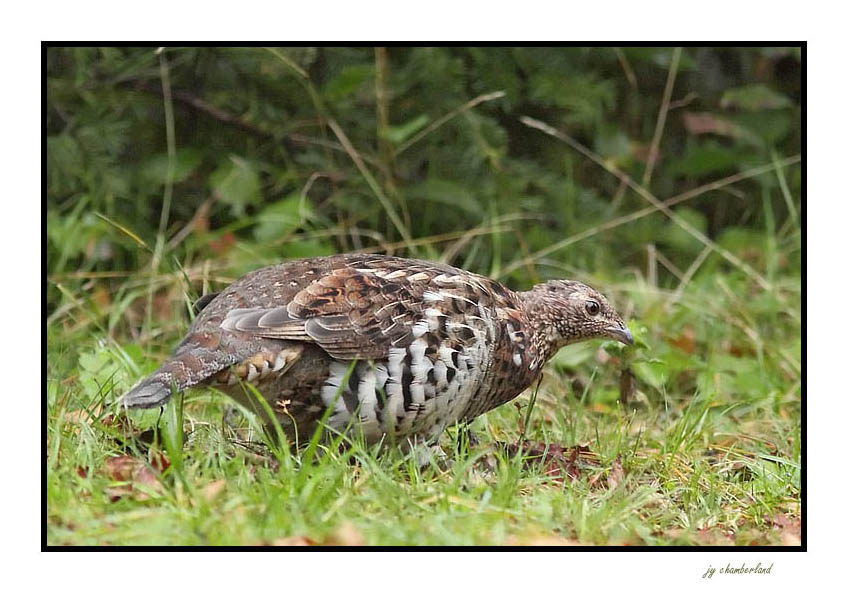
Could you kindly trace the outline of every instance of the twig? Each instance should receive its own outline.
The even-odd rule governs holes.
[[[506,93],[503,91],[496,91],[478,96],[434,121],[434,122],[399,146],[395,153],[396,157],[405,151],[411,146],[455,117],[468,110],[482,103],[503,97]]]
[[[680,282],[674,293],[667,299],[667,305],[677,302],[681,297],[684,290],[691,280],[695,273],[711,252],[711,250],[707,245],[700,253],[680,278]]]
[[[636,77],[626,57],[620,47],[614,47],[613,49],[629,83],[636,91],[638,87]]]
[[[650,148],[645,171],[642,181],[643,186],[648,187],[650,182],[654,167],[658,158],[659,146],[665,125],[666,117],[669,107],[672,91],[677,74],[681,51],[681,47],[676,47],[673,52],[657,120],[654,134]]]
[[[774,294],[779,300],[783,300],[772,284],[750,266],[732,253],[717,244],[683,218],[672,211],[669,206],[659,200],[643,186],[637,183],[629,176],[601,158],[595,153],[564,133],[540,121],[523,115],[519,120],[526,125],[540,130],[561,140],[603,168],[611,174],[627,183],[629,187],[651,204],[655,209],[660,211],[688,233],[717,253],[752,279],[764,289]],[[788,313],[795,318],[799,316],[792,311],[788,309]]]
[[[275,134],[248,122],[236,115],[228,112],[209,103],[203,99],[185,90],[174,90],[173,97],[182,103],[223,123],[234,126],[249,133],[267,138],[276,136]]]
[[[521,454],[521,450],[529,424],[532,411],[534,407],[543,377],[541,373],[538,379],[534,390],[529,401],[520,436],[518,441],[520,449],[520,456]]]
[[[338,152],[346,152],[344,147],[339,143],[323,139],[313,138],[296,133],[292,133],[286,137],[294,143],[309,144],[334,150]],[[384,164],[374,157],[360,153],[362,159],[367,163],[379,169],[383,175],[388,175],[388,172],[385,168]]]
[[[146,327],[151,329],[152,321],[153,299],[154,286],[153,278],[159,267],[165,246],[165,234],[170,214],[170,209],[173,192],[173,184],[176,166],[176,144],[175,125],[168,64],[165,54],[161,48],[156,51],[159,55],[160,67],[160,75],[162,88],[166,133],[167,163],[166,176],[163,195],[163,202],[153,256],[151,262],[151,281],[148,287],[146,318]]]
[[[387,91],[388,61],[386,47],[376,47],[375,52],[375,94],[377,129],[377,144],[379,148],[384,176],[384,185],[388,196],[393,198],[400,209],[405,226],[409,228],[411,224],[411,219],[406,200],[399,196],[395,179],[396,163],[393,144],[388,140],[387,133],[389,129],[389,97]]]
[[[684,107],[690,104],[691,102],[700,96],[696,93],[691,91],[681,99],[674,101],[670,102],[668,111],[670,111]]]
[[[389,218],[412,252],[413,245],[412,238],[408,229],[401,220],[381,187],[366,166],[362,157],[353,145],[338,123],[328,112],[317,90],[309,78],[307,73],[289,58],[274,48],[264,48],[280,60],[293,71],[299,75],[299,80],[310,96],[315,106],[316,110],[333,132],[366,181],[386,212]]]
[[[404,240],[408,248],[413,249],[413,240],[408,229],[401,220],[387,197],[380,186],[366,166],[358,152],[351,143],[347,136],[338,124],[333,118],[329,118],[327,123],[359,170],[386,212],[392,222]]]
[[[290,143],[308,144],[341,152],[345,152],[344,148],[338,143],[324,139],[311,137],[295,132],[280,134],[264,129],[245,120],[238,116],[211,104],[190,92],[183,90],[172,90],[172,97],[183,104],[224,124],[231,125],[241,130],[263,138],[277,139],[285,144]],[[380,168],[382,173],[386,173],[383,164],[373,157],[362,154],[363,160],[373,166]],[[147,92],[161,94],[161,90],[147,85],[139,85],[138,88]]]
[[[656,255],[657,251],[654,243],[650,242],[646,244],[647,252],[647,271],[648,281],[651,286],[655,288],[657,287],[657,260]]]
[[[286,64],[289,68],[295,72],[303,79],[308,81],[309,77],[306,71],[304,70],[287,56],[276,49],[271,47],[265,47],[266,50]]]
[[[176,233],[168,243],[168,249],[172,250],[178,246],[195,228],[199,220],[203,217],[208,215],[211,205],[216,200],[216,196],[214,193],[213,196],[203,201],[199,206],[190,220],[180,231]]]
[[[800,227],[798,216],[784,173],[777,167],[775,171],[783,197],[784,197],[790,216],[797,229],[801,228]],[[777,154],[772,150],[772,157],[773,163],[777,163]]]
[[[468,230],[447,233],[426,237],[417,238],[411,241],[409,245],[407,242],[400,242],[384,243],[378,246],[357,250],[358,253],[390,252],[402,247],[430,245],[431,244],[462,238],[493,233],[509,231],[509,228],[501,227],[479,227]]]
[[[530,256],[517,261],[505,267],[499,274],[499,279],[528,264],[529,261],[536,261],[577,242],[605,231],[639,219],[657,211],[656,207],[650,206],[616,218],[576,234],[540,250]],[[672,206],[699,196],[706,193],[743,180],[770,172],[774,169],[775,164],[768,164],[729,176],[703,185],[666,200],[663,204],[667,206]],[[797,155],[778,162],[779,166],[783,167],[794,164],[800,161],[801,157]]]
[[[658,261],[670,272],[680,280],[682,279],[683,275],[682,271],[676,266],[667,258],[663,254],[660,250],[656,250],[655,255]]]
[[[387,165],[387,168],[391,168],[393,157],[391,144],[386,139],[386,132],[389,126],[388,102],[386,89],[387,53],[385,47],[377,47],[374,49],[375,57],[375,104],[377,124],[377,142],[383,159]]]
[[[139,244],[139,246],[149,251],[152,251],[150,247],[136,234],[128,228],[121,224],[98,212],[94,212],[95,215],[116,228],[131,238]]]

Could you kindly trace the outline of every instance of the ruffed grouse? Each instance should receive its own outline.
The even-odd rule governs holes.
[[[251,272],[216,295],[200,299],[201,310],[171,358],[122,397],[123,406],[147,408],[163,405],[173,392],[200,384],[218,388],[259,413],[264,411],[244,382],[251,382],[264,397],[290,439],[305,441],[315,430],[329,407],[326,423],[337,431],[361,432],[369,443],[386,436],[430,441],[455,422],[469,420],[516,397],[537,379],[545,362],[563,345],[588,339],[608,337],[632,345],[632,335],[602,294],[579,282],[560,279],[542,283],[525,292],[515,292],[490,279],[443,264],[379,255],[339,255],[288,262]]]

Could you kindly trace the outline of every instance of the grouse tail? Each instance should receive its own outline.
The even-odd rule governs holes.
[[[119,399],[122,407],[129,408],[153,408],[165,404],[173,393],[178,393],[187,388],[202,382],[216,373],[236,362],[236,357],[223,352],[183,343],[173,357],[166,361],[153,373],[140,381]]]

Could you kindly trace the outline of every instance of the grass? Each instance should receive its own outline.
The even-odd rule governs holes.
[[[48,328],[47,473],[48,545],[229,545],[274,544],[464,545],[532,544],[649,545],[798,544],[800,536],[800,338],[798,321],[778,310],[777,301],[754,290],[751,279],[729,273],[697,277],[673,304],[669,294],[639,281],[611,288],[621,309],[634,310],[632,325],[639,347],[628,351],[613,343],[578,344],[562,350],[548,367],[529,415],[530,392],[476,420],[472,427],[480,442],[470,448],[458,447],[458,430],[448,430],[441,444],[449,459],[421,468],[395,448],[381,452],[354,442],[347,449],[318,447],[315,452],[292,452],[269,441],[251,413],[232,411],[233,402],[209,390],[193,390],[161,411],[131,412],[127,419],[115,409],[114,400],[140,376],[152,370],[185,329],[189,319],[165,314],[134,343],[128,338],[113,338],[96,327],[98,319],[132,316],[133,304],[119,290],[114,300],[76,295],[76,305],[52,317]],[[497,443],[514,444],[524,435],[531,449],[552,448],[540,461],[507,454]],[[620,402],[619,376],[624,364],[634,371],[636,389],[625,404]],[[783,285],[784,300],[799,300],[790,278]],[[127,294],[145,282],[132,275],[124,281]],[[179,295],[171,294],[172,307],[186,310]],[[585,447],[571,460],[576,445]]]

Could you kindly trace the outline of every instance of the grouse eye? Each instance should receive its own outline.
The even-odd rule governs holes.
[[[587,313],[592,316],[597,315],[600,311],[600,306],[598,302],[590,300],[585,305]]]

